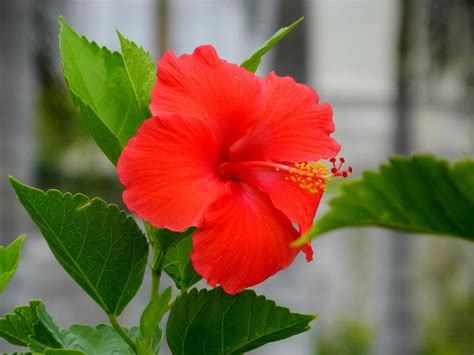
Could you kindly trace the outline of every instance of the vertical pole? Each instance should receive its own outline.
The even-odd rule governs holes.
[[[297,82],[305,82],[307,74],[306,61],[307,54],[306,35],[306,27],[305,20],[290,33],[289,38],[282,41],[274,48],[274,67],[279,76],[289,75],[293,76]],[[287,26],[305,14],[305,0],[280,0],[277,12],[277,28]]]
[[[387,232],[387,238],[384,242],[383,246],[386,257],[386,268],[383,275],[382,308],[382,319],[375,346],[375,354],[392,355],[402,354],[406,355],[417,354],[418,346],[418,337],[416,323],[414,291],[414,253],[415,241],[402,233],[392,232]],[[412,143],[411,136],[411,121],[413,101],[413,93],[411,89],[413,76],[412,53],[415,38],[414,17],[413,13],[415,9],[411,0],[401,0],[400,5],[398,45],[397,78],[396,97],[394,110],[395,118],[394,150],[396,154],[406,155],[410,153]]]
[[[21,233],[25,233],[26,215],[17,202],[14,194],[7,180],[7,175],[12,175],[21,180],[31,183],[32,171],[32,159],[34,148],[32,119],[35,97],[34,82],[34,73],[32,69],[32,62],[30,16],[31,1],[25,0],[1,0],[0,5],[0,245],[11,241]]]
[[[167,0],[158,0],[158,25],[159,53],[160,57],[169,47],[169,4]]]

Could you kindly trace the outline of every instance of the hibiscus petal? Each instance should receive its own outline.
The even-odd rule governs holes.
[[[157,227],[178,231],[197,225],[206,207],[216,199],[223,187],[223,183],[218,174],[219,146],[217,139],[210,126],[203,121],[195,118],[172,115],[164,115],[159,118],[155,117],[145,121],[139,129],[136,135],[130,140],[120,156],[117,167],[119,179],[125,187],[123,199],[129,209],[143,219],[148,221]]]
[[[232,160],[236,161],[249,160],[263,160],[300,162],[301,161],[315,161],[336,156],[340,149],[340,145],[329,135],[334,131],[334,124],[332,120],[332,108],[327,104],[318,104],[318,96],[314,90],[302,84],[298,84],[290,77],[279,77],[272,72],[264,80],[263,90],[264,96],[264,109],[259,119],[247,135],[234,144],[231,153]]]
[[[177,58],[170,50],[165,53],[158,63],[157,80],[153,88],[150,109],[154,116],[158,116],[162,113],[174,113],[186,116],[196,117],[207,121],[212,125],[219,139],[228,147],[243,135],[248,128],[257,118],[263,106],[261,79],[250,72],[234,64],[229,63],[219,58],[215,50],[211,45],[196,47],[192,55],[183,55]]]
[[[298,184],[284,179],[285,175],[281,172],[269,169],[255,168],[248,168],[246,169],[241,169],[233,173],[233,178],[242,181],[251,186],[267,193],[270,197],[273,205],[280,210],[294,223],[298,225],[301,234],[303,234],[311,228],[319,204],[322,197],[322,193],[310,193],[308,190],[300,188]],[[301,250],[306,254],[307,261],[311,261],[313,253],[310,243]]]
[[[226,184],[227,190],[206,210],[203,219],[193,237],[193,250],[190,255],[193,265],[198,273],[212,286],[220,284],[227,293],[234,294],[250,286],[256,285],[286,267],[293,261],[299,250],[291,248],[289,244],[300,236],[287,217],[273,206],[267,194],[252,188],[248,185],[236,182],[230,182]]]
[[[291,180],[284,180],[285,174],[271,169],[253,168],[245,168],[233,173],[233,178],[237,179],[244,182],[249,185],[267,193],[270,197],[274,206],[281,211],[294,223],[298,225],[302,234],[304,233],[312,226],[315,214],[323,193],[311,193],[306,189],[299,188],[299,183],[292,182]]]

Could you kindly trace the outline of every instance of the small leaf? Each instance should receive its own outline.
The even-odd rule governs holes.
[[[31,300],[28,306],[19,306],[14,308],[13,313],[5,314],[4,318],[0,318],[0,336],[12,344],[23,346],[28,346],[35,351],[42,351],[46,348],[60,348],[62,339],[61,335],[59,330],[47,313],[45,308],[41,301],[37,300]]]
[[[167,325],[167,339],[169,347],[174,355],[225,354],[240,354],[257,348],[269,342],[277,341],[303,332],[311,328],[309,324],[316,316],[292,313],[286,308],[281,307],[262,296],[257,296],[254,291],[246,290],[234,296],[228,295],[219,287],[210,291],[194,289],[179,296],[174,302]]]
[[[26,235],[20,235],[16,240],[11,243],[6,247],[0,246],[0,295],[8,284],[14,275],[18,266],[20,260],[23,242]]]
[[[36,313],[38,318],[38,322],[33,326],[33,333],[29,337],[29,341],[28,345],[32,351],[43,351],[47,348],[62,348],[63,338],[60,330],[54,322],[51,317],[46,311],[45,307],[43,303],[39,302],[36,308]]]
[[[148,54],[132,42],[119,35],[124,53],[124,57],[119,53],[110,51],[104,47],[100,48],[96,43],[88,41],[85,37],[80,37],[60,16],[59,21],[61,28],[59,41],[64,74],[74,103],[85,126],[93,138],[109,159],[115,164],[123,148],[144,120],[150,117],[147,105],[150,99],[150,82],[155,74],[154,66]]]
[[[283,39],[287,35],[298,25],[303,21],[304,17],[302,17],[287,27],[284,27],[280,29],[268,40],[260,47],[248,58],[241,64],[241,68],[242,67],[254,73],[255,73],[265,54]]]
[[[64,349],[70,349],[79,350],[87,354],[113,355],[117,354],[126,355],[133,355],[135,354],[129,346],[111,326],[103,324],[98,325],[94,328],[90,326],[77,324],[72,326],[68,329],[63,331],[64,343]],[[128,330],[129,335],[135,332]]]
[[[41,231],[56,259],[76,282],[109,314],[119,315],[137,292],[142,282],[148,254],[148,247],[146,239],[134,220],[115,205],[108,205],[102,200],[97,198],[91,199],[81,194],[74,195],[56,190],[43,191],[23,184],[10,177],[10,181],[20,201],[32,219]]]
[[[180,238],[179,242],[170,247],[166,252],[164,265],[163,269],[173,280],[178,288],[186,290],[187,289],[202,279],[202,277],[195,271],[190,259],[189,255],[192,250],[192,232]]]
[[[136,342],[137,350],[137,355],[147,355],[154,354],[152,355],[158,354],[161,344],[163,336],[162,328],[159,325],[155,330],[152,338],[148,339],[144,339],[139,328],[135,327],[131,328],[129,332],[130,337]],[[151,346],[149,345],[151,341]]]
[[[140,322],[140,329],[142,334],[145,339],[152,337],[158,327],[160,322],[164,315],[168,310],[169,306],[169,302],[171,298],[172,292],[171,287],[169,287],[160,294],[156,294],[144,310],[141,317]]]
[[[149,222],[145,222],[146,231],[152,243],[156,243],[161,251],[165,253],[167,252],[167,250],[176,244],[182,239],[192,235],[196,228],[192,227],[182,232],[175,232],[165,229],[159,229],[153,226]]]
[[[365,171],[362,178],[352,180],[341,185],[342,193],[329,201],[330,211],[322,216],[309,232],[297,241],[296,245],[301,245],[310,239],[326,232],[345,227],[372,225],[402,231],[452,236],[474,241],[474,161],[467,158],[452,164],[429,155],[418,154],[411,157],[393,157],[376,172]]]
[[[169,230],[156,228],[146,222],[145,223],[148,235],[152,243],[157,245],[161,251],[165,256],[163,268],[166,273],[171,277],[179,289],[187,289],[202,279],[201,275],[197,274],[192,265],[189,255],[192,249],[192,243],[191,238],[196,228],[192,227],[182,232],[174,232]]]

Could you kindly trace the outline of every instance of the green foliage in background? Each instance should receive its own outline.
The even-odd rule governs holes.
[[[322,330],[317,336],[317,342],[315,355],[370,355],[372,346],[373,346],[374,334],[373,329],[361,320],[350,319],[336,321],[332,331],[326,331]]]
[[[472,334],[474,334],[474,294],[471,295],[451,297],[450,299],[443,302],[444,306],[438,314],[431,316],[424,330],[421,355],[447,355],[470,354],[474,348],[474,340]]]
[[[420,355],[446,355],[471,354],[474,348],[474,297],[474,282],[469,265],[473,265],[471,259],[473,254],[464,248],[463,242],[449,243],[440,240],[437,244],[430,246],[429,255],[434,257],[429,259],[424,271],[424,278],[419,286],[426,289],[424,316],[421,317],[421,342]]]

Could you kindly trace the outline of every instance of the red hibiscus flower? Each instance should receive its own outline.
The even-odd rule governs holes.
[[[145,121],[124,149],[117,166],[119,178],[125,188],[123,199],[130,210],[156,227],[180,231],[192,226],[198,227],[192,238],[193,250],[190,256],[195,270],[212,286],[220,284],[227,293],[234,294],[250,286],[257,284],[290,265],[300,250],[289,245],[311,226],[325,186],[324,179],[327,175],[327,167],[316,161],[336,156],[341,147],[329,136],[334,130],[331,107],[327,104],[319,104],[316,92],[288,77],[279,77],[273,73],[262,79],[244,69],[220,59],[212,46],[200,46],[190,55],[176,56],[168,50],[159,61],[157,79],[152,92],[151,111],[154,117]],[[308,245],[302,248],[308,260],[312,259],[312,248]],[[342,175],[337,168],[333,168],[332,175]]]

